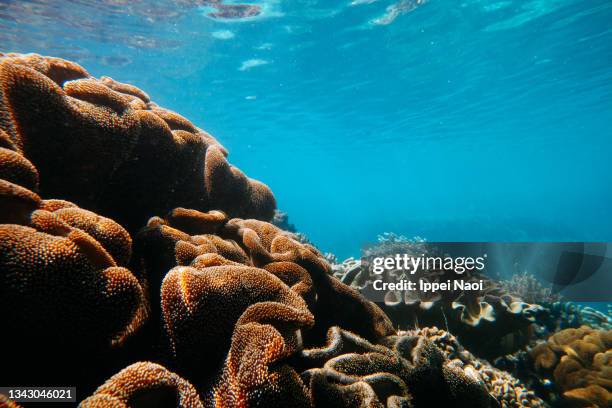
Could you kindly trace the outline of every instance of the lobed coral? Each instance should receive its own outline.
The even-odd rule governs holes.
[[[485,407],[502,406],[543,407],[542,401],[529,391],[515,378],[492,367],[487,363],[476,358],[461,347],[455,338],[447,332],[433,328],[403,332],[386,338],[378,344],[373,344],[339,328],[334,328],[330,330],[327,347],[317,349],[305,350],[302,354],[305,361],[321,367],[307,369],[301,376],[310,384],[314,406],[374,407],[410,407],[450,405],[454,406]]]
[[[151,102],[147,94],[132,85],[123,84],[106,77],[99,79],[91,77],[83,67],[65,60],[36,55],[0,54],[0,115],[1,147],[14,150],[10,163],[13,179],[31,187],[38,181],[40,195],[47,197],[60,197],[114,219],[131,231],[136,231],[150,216],[181,205],[203,210],[218,208],[233,216],[269,219],[273,217],[275,205],[274,197],[266,185],[249,178],[226,161],[227,152],[214,138],[183,117]],[[23,166],[17,154],[26,159],[38,170],[34,179],[21,181]]]
[[[7,338],[6,347],[23,351],[7,358],[5,363],[16,368],[10,373],[13,381],[45,380],[51,377],[57,382],[80,383],[82,392],[137,356],[151,354],[151,349],[138,347],[150,339],[148,328],[157,326],[157,320],[145,325],[150,314],[158,319],[160,278],[154,287],[132,254],[132,240],[129,231],[136,232],[152,213],[169,210],[178,204],[190,204],[197,208],[218,207],[231,214],[271,219],[275,205],[274,196],[264,184],[248,178],[226,161],[227,151],[212,137],[181,116],[158,106],[141,89],[106,78],[95,79],[77,64],[65,60],[36,55],[0,54],[0,317],[14,333]],[[97,366],[97,370],[85,370],[83,359]],[[152,349],[160,349],[160,344],[151,344]]]
[[[568,328],[578,328],[584,325],[599,330],[612,330],[612,313],[608,312],[607,314],[601,311],[588,306],[566,301],[558,301],[549,304],[544,302],[547,311],[546,318],[541,322],[546,329],[546,334],[550,334]]]
[[[127,231],[114,221],[78,207],[74,204],[63,200],[43,200],[34,192],[8,180],[25,182],[29,187],[36,188],[36,172],[27,159],[20,156],[11,162],[0,160],[0,318],[5,326],[11,328],[11,334],[4,338],[4,348],[22,352],[6,355],[4,363],[11,369],[11,380],[17,381],[52,378],[56,381],[78,377],[79,359],[96,352],[101,357],[115,345],[123,343],[127,337],[141,326],[148,315],[144,291],[139,281],[126,266],[131,255],[131,239]],[[0,151],[0,157],[16,158],[13,151]],[[65,363],[61,360],[67,355],[71,356]]]
[[[612,383],[611,379],[612,367],[612,330],[596,330],[586,326],[575,329],[571,328],[560,331],[550,336],[547,341],[536,345],[530,352],[534,370],[545,377],[552,379],[553,384],[567,406],[580,407],[595,407],[600,408],[612,406]]]
[[[160,314],[163,319],[176,366],[201,388],[210,390],[208,400],[236,407],[257,396],[257,401],[289,401],[293,404],[307,404],[309,399],[296,371],[282,362],[290,358],[304,346],[323,342],[328,328],[340,324],[374,341],[394,332],[389,321],[376,305],[364,300],[353,290],[343,285],[328,274],[329,265],[315,248],[294,240],[291,235],[270,224],[256,220],[228,219],[223,213],[215,211],[205,213],[177,207],[164,218],[153,217],[137,238],[137,255],[142,258],[145,278],[152,287],[161,282]]]
[[[292,236],[271,224],[257,220],[223,219],[224,215],[218,212],[201,213],[197,211],[178,208],[169,213],[165,219],[155,217],[150,220],[148,226],[139,234],[138,243],[148,279],[154,279],[156,285],[174,265],[190,266],[199,269],[221,265],[239,267],[243,266],[256,267],[277,277],[303,297],[314,315],[317,322],[304,341],[323,341],[329,327],[340,324],[372,341],[393,332],[390,321],[377,306],[364,300],[358,293],[329,275],[329,265],[319,251],[311,245],[298,242]],[[192,233],[202,232],[196,235],[190,235],[176,228],[179,224]]]
[[[114,375],[96,390],[94,394],[83,401],[78,407],[85,408],[105,408],[109,407],[118,408],[154,406],[164,407],[197,408],[204,407],[196,390],[189,382],[162,366],[151,362],[137,362],[127,367]]]

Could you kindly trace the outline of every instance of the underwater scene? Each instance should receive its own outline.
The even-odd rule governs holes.
[[[412,408],[435,407],[612,407],[612,1],[601,0],[0,0],[0,407],[180,407],[234,408],[265,407]]]

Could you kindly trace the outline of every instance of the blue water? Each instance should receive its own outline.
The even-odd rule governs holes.
[[[263,8],[260,16],[230,21],[211,18],[201,1],[35,1],[0,1],[0,50],[33,52],[69,58],[82,64],[95,76],[108,75],[146,90],[157,103],[181,113],[214,135],[230,150],[230,161],[248,174],[269,184],[290,221],[324,251],[333,251],[340,257],[359,254],[360,245],[387,231],[434,240],[593,240],[612,241],[612,25],[612,1],[524,0],[507,1],[447,0],[339,1],[335,0],[251,1]]]

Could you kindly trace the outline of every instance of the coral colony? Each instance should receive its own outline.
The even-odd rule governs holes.
[[[406,297],[389,290],[380,306],[367,300],[358,290],[372,276],[355,260],[333,264],[304,238],[269,223],[275,215],[276,200],[267,185],[249,178],[227,161],[228,152],[217,140],[180,115],[157,106],[141,89],[106,78],[92,78],[83,67],[65,60],[34,55],[0,54],[0,319],[4,327],[1,384],[75,385],[81,407],[140,407],[153,405],[188,407],[538,407],[561,404],[572,407],[609,407],[611,402],[612,332],[606,315],[556,300],[540,305],[522,296],[539,289],[528,279],[503,284],[471,270],[464,273],[467,282],[479,282],[478,290],[433,293],[423,290]],[[442,284],[450,270],[429,279]],[[0,406],[20,406],[3,397]],[[288,228],[288,219],[277,214],[277,219]]]

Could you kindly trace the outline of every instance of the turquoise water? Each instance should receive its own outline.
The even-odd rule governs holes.
[[[290,221],[324,251],[333,251],[340,257],[359,254],[360,245],[387,231],[434,240],[612,241],[612,130],[612,3],[608,1],[532,0],[512,1],[381,0],[253,1],[258,16],[228,19],[211,16],[211,2],[199,1],[0,1],[0,50],[34,52],[76,60],[96,76],[106,75],[142,87],[158,104],[177,111],[217,137],[230,151],[230,161],[249,175],[271,185],[281,209],[289,213]]]

